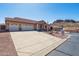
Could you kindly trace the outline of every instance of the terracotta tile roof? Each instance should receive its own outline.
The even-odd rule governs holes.
[[[6,19],[5,17],[6,21],[12,21],[21,22],[32,23],[38,23],[38,21],[27,19],[17,17],[13,18],[6,17]]]
[[[45,24],[47,23],[43,20],[37,22],[41,24]]]
[[[46,22],[42,20],[41,21],[37,21],[28,19],[17,17],[11,18],[7,17],[5,18],[6,20],[4,21],[12,21],[21,22],[32,23],[37,23],[42,24],[46,24]]]

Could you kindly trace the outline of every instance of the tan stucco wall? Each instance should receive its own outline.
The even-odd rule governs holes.
[[[36,24],[32,23],[21,22],[9,21],[4,22],[6,23],[6,29],[10,28],[9,27],[9,25],[15,24],[20,25],[32,25],[34,28],[34,30],[37,29],[37,24],[35,23]],[[45,28],[46,24],[42,24],[42,27],[41,29],[45,29],[43,30],[47,29]],[[41,24],[38,24],[38,28],[40,29],[40,26]]]
[[[15,24],[20,25],[31,25],[35,28],[33,29],[36,29],[37,24],[30,23],[18,22],[11,21],[7,21],[6,24],[6,29],[10,28],[9,27],[9,25]]]

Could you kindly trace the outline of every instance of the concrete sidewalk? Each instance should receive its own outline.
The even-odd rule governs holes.
[[[17,54],[21,56],[25,56],[23,55],[28,56],[32,56],[30,55],[35,56],[43,56],[47,54],[52,50],[54,49],[61,44],[66,40],[68,39],[66,38],[67,39],[63,39],[57,38],[53,36],[43,32],[31,31],[26,31],[22,32],[10,32],[12,38],[14,42],[14,44],[16,48]]]

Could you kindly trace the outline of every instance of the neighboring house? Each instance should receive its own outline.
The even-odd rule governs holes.
[[[19,31],[32,30],[48,30],[48,24],[44,21],[36,21],[28,19],[21,18],[17,17],[13,18],[6,17],[5,20],[5,25],[6,29],[4,30],[11,31]]]
[[[5,25],[6,24],[0,24],[0,31],[5,31],[5,27],[6,29]]]

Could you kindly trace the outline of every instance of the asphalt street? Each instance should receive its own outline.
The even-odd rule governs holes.
[[[49,53],[47,56],[79,56],[79,33],[70,33],[71,37],[66,41],[58,47]]]

